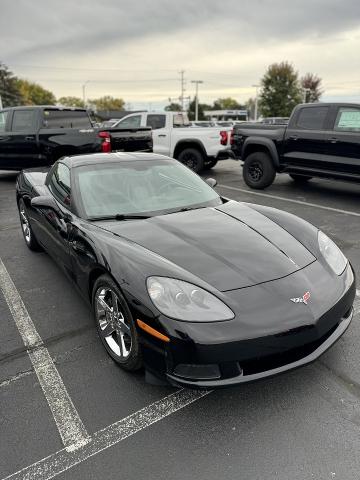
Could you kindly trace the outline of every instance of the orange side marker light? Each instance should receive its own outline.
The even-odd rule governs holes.
[[[141,320],[137,319],[137,323],[140,328],[148,333],[153,336],[167,343],[170,342],[170,338],[163,334],[159,332]]]

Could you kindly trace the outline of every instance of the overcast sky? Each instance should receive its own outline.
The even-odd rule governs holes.
[[[86,81],[86,96],[91,99],[107,94],[122,97],[134,108],[142,108],[150,103],[152,108],[159,108],[167,103],[167,97],[178,97],[180,93],[180,70],[185,70],[186,95],[194,96],[194,87],[190,80],[203,80],[204,84],[200,86],[200,101],[211,102],[217,97],[231,96],[242,102],[255,94],[252,85],[257,84],[269,64],[285,60],[292,62],[301,75],[311,71],[322,78],[325,91],[324,100],[360,101],[360,0],[167,0],[55,0],[0,0],[0,60],[7,64],[16,75],[38,82],[55,93],[57,97],[68,95],[82,96],[82,86]]]

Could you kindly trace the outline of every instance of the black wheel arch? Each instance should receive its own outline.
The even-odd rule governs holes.
[[[278,171],[280,167],[280,162],[278,153],[275,144],[272,140],[267,138],[250,137],[245,140],[243,147],[241,156],[244,161],[251,153],[260,152],[267,153],[270,157],[276,170]]]
[[[196,139],[183,139],[185,140],[180,140],[176,145],[174,151],[174,155],[173,153],[174,158],[178,158],[181,152],[188,148],[192,148],[197,149],[203,156],[205,161],[207,157],[207,153],[204,146],[200,140]]]

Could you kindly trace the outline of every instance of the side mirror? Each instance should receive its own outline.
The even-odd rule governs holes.
[[[214,188],[217,184],[217,180],[213,178],[207,178],[205,181],[210,187]]]
[[[44,195],[46,196],[38,196],[31,199],[31,206],[37,208],[47,208],[52,210],[57,214],[60,219],[64,219],[66,222],[66,219],[60,209],[55,200],[52,196],[48,195]]]

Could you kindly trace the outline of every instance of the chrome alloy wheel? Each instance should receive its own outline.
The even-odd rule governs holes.
[[[122,309],[121,304],[115,292],[108,287],[99,287],[95,294],[95,299],[96,319],[99,325],[99,332],[107,344],[110,349],[120,360],[124,360],[128,358],[131,352],[132,344],[132,335],[130,326],[126,322]]]
[[[30,243],[31,237],[31,232],[29,222],[26,213],[23,201],[20,208],[20,217],[21,225],[25,239],[27,243]]]

